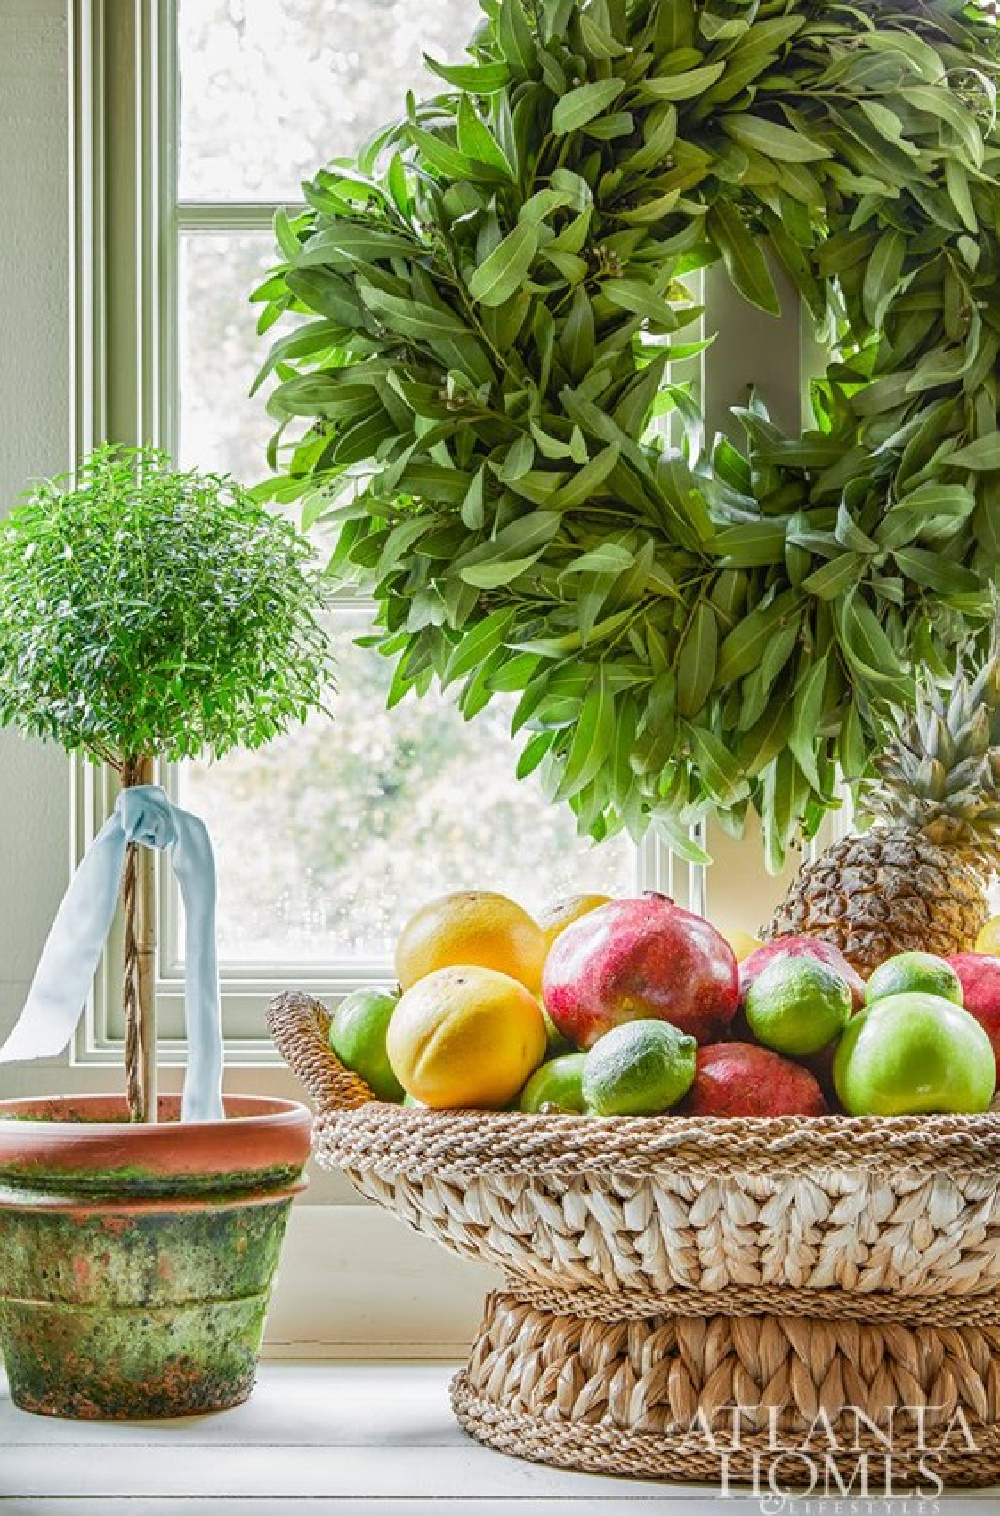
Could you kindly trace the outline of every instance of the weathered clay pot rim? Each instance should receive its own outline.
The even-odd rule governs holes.
[[[47,1181],[100,1174],[123,1189],[140,1191],[151,1181],[183,1182],[185,1178],[253,1183],[295,1179],[309,1156],[312,1114],[298,1102],[273,1097],[238,1095],[224,1097],[225,1121],[180,1123],[178,1096],[160,1097],[159,1108],[163,1120],[155,1125],[129,1123],[124,1097],[116,1093],[75,1096],[22,1097],[0,1101],[0,1178],[30,1185],[34,1176]]]
[[[225,1122],[179,1122],[181,1099],[179,1095],[160,1095],[158,1102],[159,1120],[155,1125],[129,1122],[125,1096],[116,1092],[97,1092],[77,1095],[24,1096],[0,1099],[0,1129],[8,1126],[23,1131],[35,1126],[56,1126],[61,1131],[120,1133],[124,1130],[138,1139],[149,1138],[163,1131],[181,1130],[192,1133],[215,1130],[232,1123],[277,1126],[298,1123],[302,1113],[310,1115],[301,1102],[284,1098],[243,1094],[224,1095]],[[60,1113],[66,1109],[109,1113],[106,1119],[64,1120]]]
[[[308,1188],[309,1180],[304,1175],[274,1187],[262,1187],[255,1191],[204,1190],[187,1198],[175,1187],[158,1194],[137,1193],[135,1198],[98,1191],[89,1194],[67,1187],[72,1193],[62,1193],[57,1189],[48,1190],[0,1184],[0,1212],[70,1213],[79,1218],[94,1216],[113,1218],[156,1214],[171,1215],[188,1212],[203,1212],[208,1205],[214,1211],[270,1206],[283,1203]]]

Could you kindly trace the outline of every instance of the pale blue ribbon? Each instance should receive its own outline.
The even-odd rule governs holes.
[[[221,1088],[223,1057],[215,924],[216,879],[213,852],[206,827],[200,819],[172,803],[162,787],[142,784],[121,791],[113,814],[95,838],[74,875],[54,921],[20,1017],[0,1051],[0,1063],[55,1056],[67,1048],[83,1012],[89,990],[114,919],[128,844],[171,850],[172,867],[180,886],[185,912],[185,1005],[188,1057],[181,1118],[185,1122],[223,1119]]]

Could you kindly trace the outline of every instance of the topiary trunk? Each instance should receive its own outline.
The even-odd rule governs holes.
[[[127,849],[122,888],[124,920],[124,966],[123,999],[125,1026],[126,1089],[130,1115],[133,1121],[153,1123],[157,1120],[156,1024],[154,966],[156,938],[155,903],[155,858],[152,849],[131,842]],[[153,779],[153,760],[140,757],[124,761],[121,771],[122,788],[151,783]]]

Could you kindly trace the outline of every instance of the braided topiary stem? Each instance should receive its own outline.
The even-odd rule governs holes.
[[[152,964],[155,942],[153,855],[149,849],[130,843],[127,848],[122,885],[122,903],[124,919],[123,1003],[125,1026],[126,1093],[131,1121],[155,1123],[157,1116],[155,1009]],[[120,770],[122,788],[151,782],[153,764],[147,757],[125,760]]]

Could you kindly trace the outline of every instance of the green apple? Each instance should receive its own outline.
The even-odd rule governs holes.
[[[885,1116],[933,1113],[972,1114],[988,1110],[995,1091],[996,1064],[989,1036],[970,1013],[943,996],[911,991],[879,999],[854,1018],[843,1033],[834,1059],[834,1081],[839,1099],[848,1114]]]

